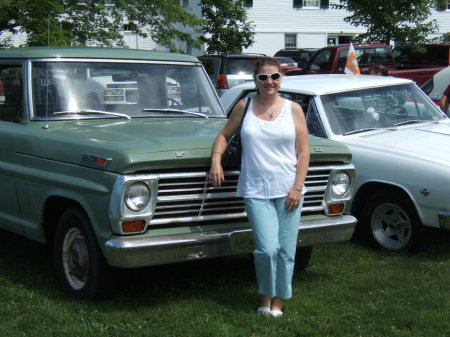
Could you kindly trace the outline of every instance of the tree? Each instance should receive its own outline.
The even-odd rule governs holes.
[[[122,31],[125,23],[131,31],[143,37],[149,37],[157,43],[170,49],[176,51],[174,40],[181,40],[198,47],[201,43],[184,31],[187,26],[198,30],[202,21],[194,15],[187,12],[181,7],[178,0],[86,0],[82,1],[76,0],[9,0],[0,0],[0,33],[5,32],[15,33],[20,31],[27,33],[27,40],[25,44],[30,46],[63,45],[92,45],[103,46],[124,45]]]
[[[252,22],[246,22],[247,18],[246,11],[241,0],[200,0],[202,17],[206,20],[201,30],[205,35],[200,37],[200,41],[207,44],[206,53],[219,53],[240,52],[244,46],[246,48],[254,43],[254,34]]]
[[[389,44],[394,40],[396,44],[413,46],[426,42],[428,34],[436,32],[438,28],[436,20],[427,20],[431,13],[431,8],[436,6],[436,0],[418,0],[414,1],[406,0],[340,0],[339,4],[334,4],[334,8],[342,9],[352,13],[351,15],[344,18],[344,21],[356,26],[366,27],[367,31],[357,36],[355,41],[377,43],[384,43]]]

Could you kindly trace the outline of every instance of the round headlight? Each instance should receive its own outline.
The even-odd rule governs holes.
[[[131,183],[127,188],[125,192],[125,204],[130,210],[135,212],[139,212],[145,209],[148,205],[150,201],[151,197],[151,193],[150,189],[146,183],[140,182]]]
[[[343,172],[339,172],[334,175],[332,182],[332,190],[335,195],[339,197],[343,197],[344,196],[349,192],[351,184],[349,175],[347,173]]]

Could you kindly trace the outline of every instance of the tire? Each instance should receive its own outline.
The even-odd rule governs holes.
[[[56,277],[63,292],[69,296],[78,299],[99,299],[111,297],[117,288],[117,280],[113,271],[104,258],[99,248],[89,220],[84,212],[77,208],[70,208],[63,213],[59,220],[56,232],[54,244],[54,258]]]
[[[313,247],[312,246],[309,246],[305,247],[297,247],[295,259],[294,271],[304,271],[309,264],[310,259],[312,254]]]
[[[409,198],[408,198],[394,190],[388,190],[376,192],[367,198],[359,212],[360,230],[363,238],[376,247],[384,250],[393,252],[402,251],[418,251],[424,249],[428,243],[426,231],[422,225],[415,209]]]

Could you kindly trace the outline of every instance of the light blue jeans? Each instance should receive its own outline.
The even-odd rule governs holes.
[[[259,293],[271,298],[278,297],[284,299],[288,299],[292,297],[292,280],[298,233],[302,205],[304,199],[302,198],[299,207],[291,212],[287,211],[285,203],[286,197],[267,200],[263,199],[245,198],[245,207],[252,229],[255,245],[254,260]]]

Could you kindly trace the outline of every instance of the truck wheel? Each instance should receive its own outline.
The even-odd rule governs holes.
[[[309,246],[305,247],[297,247],[295,259],[295,263],[294,268],[297,271],[304,271],[308,265],[312,254],[312,250],[313,248],[312,246]]]
[[[362,233],[364,237],[377,247],[389,251],[417,251],[423,249],[427,242],[427,237],[425,229],[422,225],[415,209],[410,200],[396,191],[387,190],[376,192],[368,197],[361,210],[359,219]]]
[[[113,274],[112,268],[108,265],[99,248],[94,234],[91,228],[90,222],[84,212],[77,208],[71,208],[64,212],[60,218],[56,232],[54,244],[54,258],[56,274],[57,279],[63,291],[70,296],[79,299],[97,299],[109,297],[112,295],[117,285],[116,279]]]

